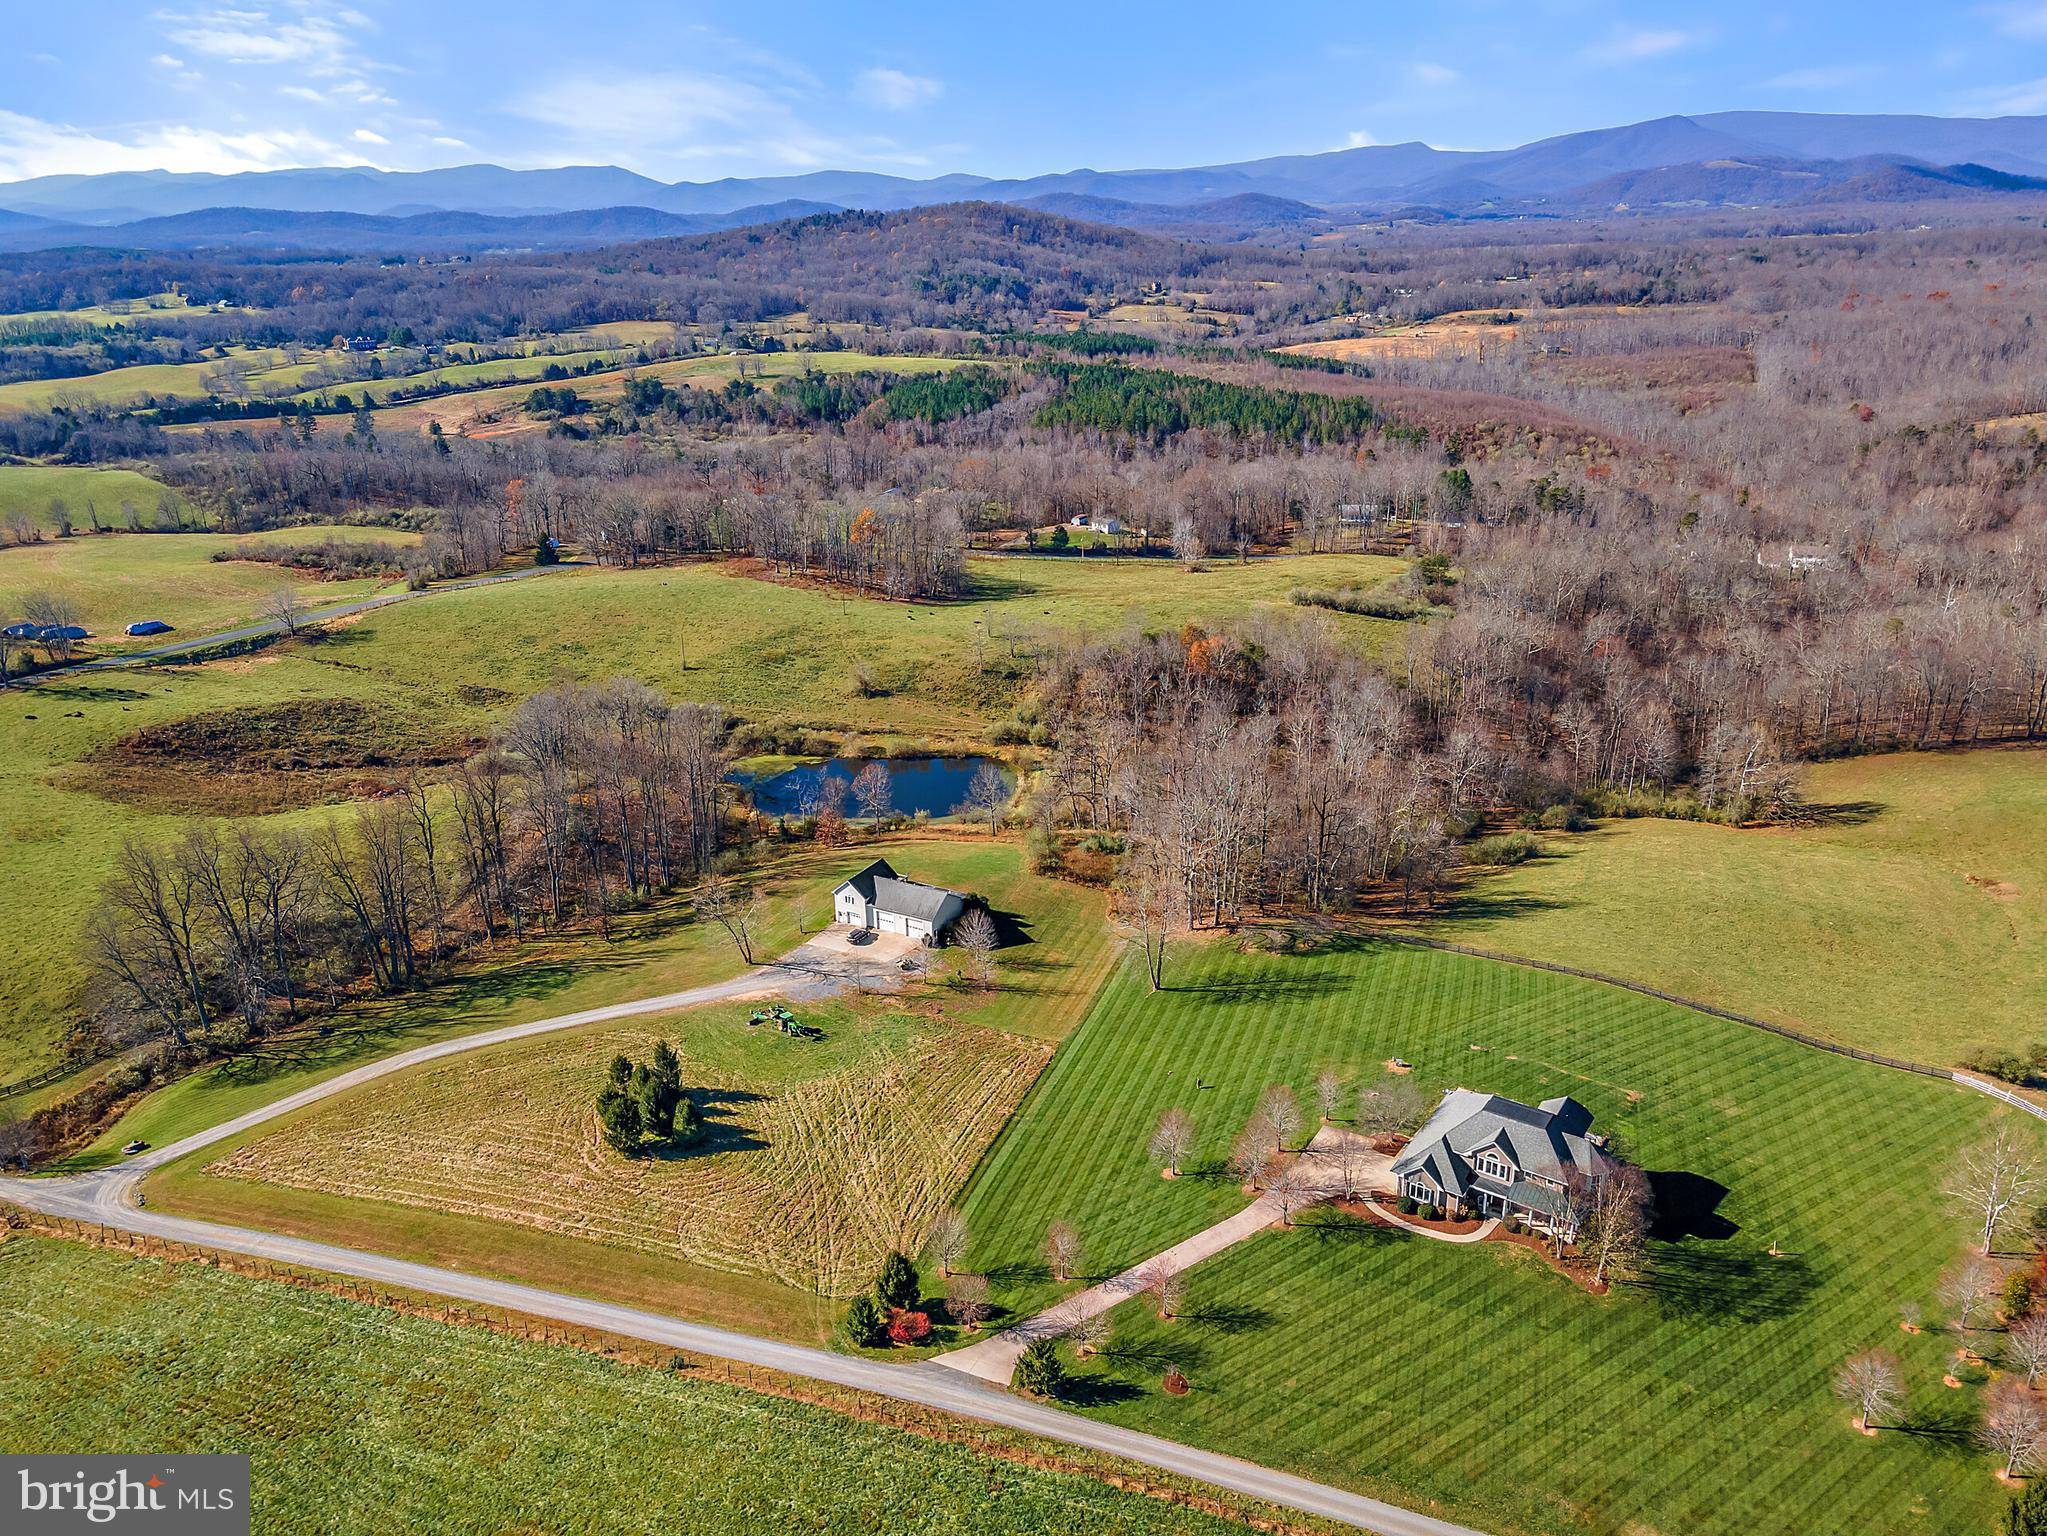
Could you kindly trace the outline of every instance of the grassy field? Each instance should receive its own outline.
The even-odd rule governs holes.
[[[222,360],[200,362],[139,364],[73,378],[26,380],[0,384],[0,411],[45,409],[66,404],[121,406],[148,399],[203,400],[213,392],[206,381]],[[306,374],[345,355],[333,348],[309,349],[295,363],[281,347],[233,347],[228,356],[248,369],[248,384],[257,391],[281,391],[301,382]]]
[[[104,774],[87,760],[138,728],[206,713],[341,700],[378,712],[396,725],[426,720],[440,733],[483,734],[522,696],[562,676],[636,675],[674,697],[722,702],[750,719],[809,723],[877,738],[972,742],[1009,711],[1030,668],[1031,637],[1142,622],[1222,621],[1247,610],[1283,611],[1291,584],[1369,583],[1399,569],[1394,560],[1332,555],[1184,572],[1163,562],[977,560],[975,601],[910,607],[754,580],[725,565],[575,573],[444,594],[370,613],[321,643],[280,645],[256,655],[209,665],[85,676],[0,694],[0,881],[41,890],[37,936],[0,975],[0,1080],[33,1071],[76,1008],[81,974],[72,941],[124,836],[169,836],[183,823],[170,807],[201,794],[222,815],[276,804],[273,784],[260,796],[199,762],[162,765],[151,800],[107,799]],[[1326,619],[1363,646],[1389,643],[1399,625],[1344,616]],[[851,657],[865,661],[884,692],[863,696],[852,680]],[[52,890],[37,873],[61,845],[67,876]]]
[[[1030,1467],[826,1409],[562,1348],[517,1341],[190,1264],[173,1266],[61,1242],[18,1238],[0,1245],[0,1314],[10,1346],[0,1353],[0,1415],[11,1451],[245,1451],[252,1456],[255,1528],[273,1536],[381,1536],[387,1532],[573,1531],[587,1535],[758,1530],[856,1534],[915,1531],[933,1536],[1197,1536],[1244,1530],[1242,1525],[1070,1473]]]
[[[591,349],[454,363],[400,375],[321,386],[301,392],[292,398],[309,402],[342,395],[358,402],[366,396],[379,403],[400,390],[446,386],[458,388],[494,381],[537,383],[551,366],[572,369],[593,363],[620,360],[625,355],[616,347]]]
[[[790,351],[765,354],[707,354],[656,362],[632,370],[638,376],[656,378],[673,388],[720,388],[739,375],[743,364],[747,377],[763,383],[811,372],[838,374],[868,370],[906,374],[941,372],[961,366],[961,358],[877,354],[846,350]],[[425,432],[432,421],[439,421],[445,432],[486,437],[513,431],[544,430],[546,423],[526,417],[522,409],[531,384],[520,384],[386,407],[375,412],[376,427],[383,432]],[[622,396],[628,372],[622,369],[563,382],[585,400],[599,402]]]
[[[1214,1165],[1267,1083],[1290,1083],[1303,1100],[1320,1065],[1369,1082],[1398,1054],[1428,1091],[1461,1084],[1532,1100],[1567,1092],[1586,1103],[1627,1156],[1659,1176],[1670,1217],[1649,1281],[1595,1299],[1506,1245],[1459,1248],[1340,1222],[1271,1233],[1194,1272],[1189,1319],[1161,1330],[1136,1302],[1117,1312],[1123,1336],[1075,1397],[1107,1417],[1341,1482],[1427,1500],[1490,1531],[1814,1536],[1986,1529],[2003,1496],[1966,1440],[1975,1395],[1939,1385],[1952,1334],[1900,1332],[1900,1303],[1934,1304],[1937,1272],[1963,1250],[1967,1221],[1936,1196],[1947,1161],[2005,1111],[1949,1085],[1851,1061],[1596,983],[1399,946],[1351,942],[1312,956],[1249,954],[1223,943],[1185,951],[1157,996],[1126,966],[1058,1055],[975,1179],[965,1210],[976,1239],[969,1262],[992,1273],[998,1298],[1033,1309],[1055,1294],[1038,1253],[1051,1219],[1079,1227],[1091,1276],[1113,1272],[1243,1205],[1235,1182],[1211,1171],[1162,1182],[1143,1155],[1148,1132],[1167,1106],[1187,1107],[1201,1134],[1196,1170]],[[1879,1344],[1904,1356],[1915,1433],[1857,1437],[1827,1383],[1844,1357]],[[1182,1365],[1196,1390],[1179,1400],[1157,1390],[1165,1363]]]
[[[2047,1037],[2047,754],[2020,749],[1862,758],[1816,766],[1807,773],[1807,793],[1822,810],[1816,825],[1756,831],[1652,820],[1612,821],[1589,834],[1549,839],[1549,855],[1505,872],[1483,875],[1423,930],[1439,937],[1613,974],[1883,1052],[1948,1066],[1986,1045],[2014,1051]]]
[[[45,324],[54,321],[103,328],[123,327],[139,322],[182,318],[192,315],[212,312],[210,306],[195,306],[181,293],[166,292],[129,300],[119,300],[73,309],[0,313],[0,325]]]
[[[51,512],[52,501],[63,501],[79,530],[89,530],[96,515],[102,528],[126,529],[128,504],[133,506],[148,527],[156,524],[158,504],[168,498],[174,506],[184,507],[183,496],[156,480],[136,471],[62,466],[0,465],[0,520],[22,510],[45,532],[54,532],[56,524]]]
[[[125,534],[77,537],[0,550],[0,614],[13,616],[29,592],[53,591],[69,597],[79,608],[81,623],[94,634],[89,650],[105,653],[160,645],[173,638],[191,638],[253,622],[269,593],[289,586],[308,607],[340,602],[392,586],[395,582],[376,579],[329,581],[310,573],[258,561],[216,561],[215,554],[248,544],[313,542],[324,538],[404,544],[417,542],[421,535],[396,531],[307,525],[244,537],[214,534]],[[147,618],[171,623],[176,635],[130,638],[121,633],[129,622]]]
[[[833,874],[883,851],[904,872],[978,892],[1022,923],[1029,941],[1003,950],[993,992],[950,984],[951,957],[939,956],[939,977],[896,997],[849,999],[797,1010],[827,1038],[806,1043],[744,1025],[750,1005],[731,1003],[496,1047],[365,1088],[199,1155],[151,1182],[151,1205],[282,1230],[361,1230],[363,1244],[408,1256],[457,1255],[464,1265],[535,1279],[529,1235],[550,1236],[542,1273],[550,1282],[814,1339],[828,1327],[832,1311],[771,1290],[839,1298],[866,1285],[891,1247],[914,1251],[1042,1067],[1054,1040],[1080,1018],[1114,959],[1100,894],[1026,874],[1015,845],[917,839],[834,854]],[[601,1146],[591,1105],[613,1054],[644,1058],[658,1037],[674,1042],[711,1127],[702,1146],[677,1157],[629,1163]],[[807,855],[803,901],[817,909],[834,881]],[[688,1295],[647,1287],[659,1266],[688,1277]],[[613,973],[610,989],[627,996],[655,989]],[[271,1082],[272,1096],[304,1077]]]

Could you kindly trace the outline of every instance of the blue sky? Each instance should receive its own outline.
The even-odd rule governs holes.
[[[746,3],[393,0],[234,0],[222,5],[148,4],[125,0],[3,0],[11,58],[0,72],[0,181],[51,173],[157,168],[218,171],[355,163],[410,169],[487,160],[518,166],[613,162],[671,181],[855,167],[915,175],[1188,165],[1417,138],[1444,147],[1494,147],[1672,113],[1744,108],[1983,115],[2047,112],[2047,0],[1661,5],[1593,0],[1356,0],[1352,4],[1094,3],[1042,0],[1026,5]]]

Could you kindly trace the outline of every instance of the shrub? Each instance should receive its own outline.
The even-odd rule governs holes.
[[[1416,1214],[1418,1209],[1417,1202],[1411,1197],[1403,1196],[1398,1203],[1399,1212],[1403,1215],[1412,1216]]]
[[[1464,860],[1467,865],[1502,867],[1517,865],[1539,855],[1542,849],[1539,841],[1527,831],[1478,838],[1465,848]]]
[[[1120,855],[1124,852],[1125,844],[1123,837],[1118,834],[1098,831],[1087,834],[1080,842],[1080,846],[1084,851],[1112,855]]]
[[[879,1346],[888,1336],[887,1327],[882,1310],[872,1295],[862,1293],[851,1301],[843,1317],[841,1327],[846,1339],[857,1347],[870,1348]]]
[[[1036,874],[1045,875],[1055,874],[1062,868],[1062,862],[1059,848],[1053,837],[1042,828],[1034,828],[1027,834],[1025,842],[1026,855],[1030,869]]]
[[[1962,1064],[1965,1068],[2015,1084],[2025,1084],[2031,1075],[2031,1064],[2024,1058],[2014,1053],[1985,1048],[1971,1054],[1964,1059]]]
[[[1313,606],[1355,615],[1397,620],[1411,619],[1427,611],[1429,606],[1390,593],[1370,591],[1353,588],[1323,589],[1296,587],[1289,592],[1289,600],[1296,605]]]
[[[1048,1338],[1038,1338],[1029,1343],[1018,1360],[1014,1380],[1019,1389],[1034,1396],[1056,1397],[1065,1385],[1066,1373],[1057,1353],[1055,1342]]]
[[[890,1313],[886,1332],[891,1342],[899,1346],[913,1346],[928,1342],[932,1332],[932,1327],[928,1314],[919,1310],[899,1308]]]
[[[2025,1316],[2032,1310],[2034,1277],[2025,1270],[2014,1271],[2007,1279],[2002,1294],[2001,1310],[2007,1320],[2016,1320]]]
[[[875,1297],[882,1306],[892,1310],[913,1308],[921,1296],[921,1283],[913,1263],[901,1252],[891,1252],[884,1262],[875,1285]]]
[[[1582,809],[1575,803],[1561,802],[1545,809],[1538,819],[1538,825],[1542,830],[1575,832],[1586,830],[1591,824]]]
[[[1419,1214],[1423,1220],[1432,1222],[1437,1220],[1439,1215],[1438,1208],[1434,1203],[1421,1206]]]

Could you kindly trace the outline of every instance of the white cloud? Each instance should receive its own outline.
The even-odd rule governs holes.
[[[278,88],[280,95],[318,105],[327,105],[327,97],[317,90],[299,85],[287,85]]]
[[[855,79],[855,95],[870,105],[892,111],[906,111],[935,99],[942,91],[942,83],[932,78],[914,75],[893,68],[879,67],[864,70]]]
[[[1611,63],[1638,62],[1670,54],[1692,45],[1700,40],[1697,34],[1674,29],[1637,29],[1618,34],[1608,42],[1589,50],[1588,56],[1599,61]]]
[[[232,173],[330,161],[338,154],[337,145],[314,136],[296,133],[227,133],[186,124],[155,125],[121,139],[0,109],[0,180],[11,181],[53,174],[84,174],[161,169],[179,172]]]
[[[1988,18],[1995,30],[2007,37],[2030,41],[2047,40],[2047,3],[2019,3],[2015,1],[1978,6],[1978,12]]]
[[[1409,73],[1415,82],[1428,88],[1440,88],[1455,84],[1461,79],[1459,72],[1453,68],[1429,61],[1419,61],[1409,65]]]
[[[1867,81],[1882,73],[1876,65],[1851,64],[1796,69],[1779,74],[1765,81],[1765,87],[1801,91],[1828,91]]]
[[[365,128],[357,128],[351,135],[353,140],[360,143],[376,145],[387,145],[390,141],[383,135]]]
[[[429,141],[434,145],[451,148],[459,148],[466,149],[470,147],[467,142],[459,138],[445,135],[433,135]]]
[[[325,67],[354,67],[353,46],[346,30],[367,27],[368,19],[350,10],[329,17],[306,11],[282,18],[263,8],[222,7],[198,12],[159,14],[169,39],[195,53],[236,65],[310,64]]]
[[[152,58],[151,63],[160,68],[176,71],[184,68],[183,61],[166,53],[159,53]]]
[[[2029,115],[2047,112],[2047,76],[2033,80],[2004,85],[1984,87],[1966,94],[1958,104],[1957,111],[1967,115]]]
[[[535,164],[606,162],[645,168],[665,165],[698,168],[707,163],[779,170],[805,170],[852,162],[910,164],[918,160],[892,141],[881,137],[847,138],[820,131],[803,112],[807,94],[796,84],[768,85],[757,75],[744,77],[703,70],[629,74],[576,75],[544,81],[507,104],[512,113],[551,130],[548,138],[518,159]]]

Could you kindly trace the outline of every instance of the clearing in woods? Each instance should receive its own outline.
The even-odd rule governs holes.
[[[380,1536],[395,1530],[479,1536],[519,1529],[571,1530],[587,1536],[784,1529],[843,1536],[886,1530],[945,1536],[1228,1536],[1246,1525],[1043,1464],[1009,1460],[817,1405],[744,1391],[689,1370],[664,1370],[448,1324],[205,1266],[129,1257],[68,1242],[18,1237],[0,1244],[0,1417],[14,1452],[214,1451],[227,1444],[252,1456],[256,1527],[271,1536]],[[1039,1443],[989,1430],[986,1443],[1040,1452]],[[1106,1460],[1060,1452],[1064,1464],[1118,1469]],[[1274,1515],[1224,1496],[1220,1508]]]
[[[1807,824],[1748,830],[1647,818],[1606,822],[1590,833],[1545,838],[1545,855],[1505,871],[1476,873],[1442,911],[1414,926],[1431,936],[1615,975],[1879,1052],[1949,1067],[1984,1049],[2026,1053],[2047,1034],[2047,751],[1996,748],[1846,759],[1811,766],[1803,784],[1815,811]]]
[[[5,527],[18,514],[25,514],[33,525],[49,535],[58,530],[52,503],[62,502],[80,532],[90,531],[95,524],[104,529],[127,530],[131,508],[143,528],[160,526],[159,506],[167,501],[182,513],[186,506],[181,494],[147,475],[131,470],[64,466],[0,465],[0,537],[11,538]]]
[[[269,545],[318,543],[327,540],[408,547],[421,541],[419,533],[312,524],[239,537],[211,533],[83,534],[0,550],[0,617],[14,618],[31,592],[52,591],[73,601],[92,637],[86,648],[93,654],[108,654],[199,637],[256,621],[271,593],[286,587],[309,609],[397,587],[400,578],[373,577],[330,581],[313,572],[265,561],[223,560],[216,556]],[[127,624],[147,618],[172,624],[173,634],[131,638],[122,633]]]

